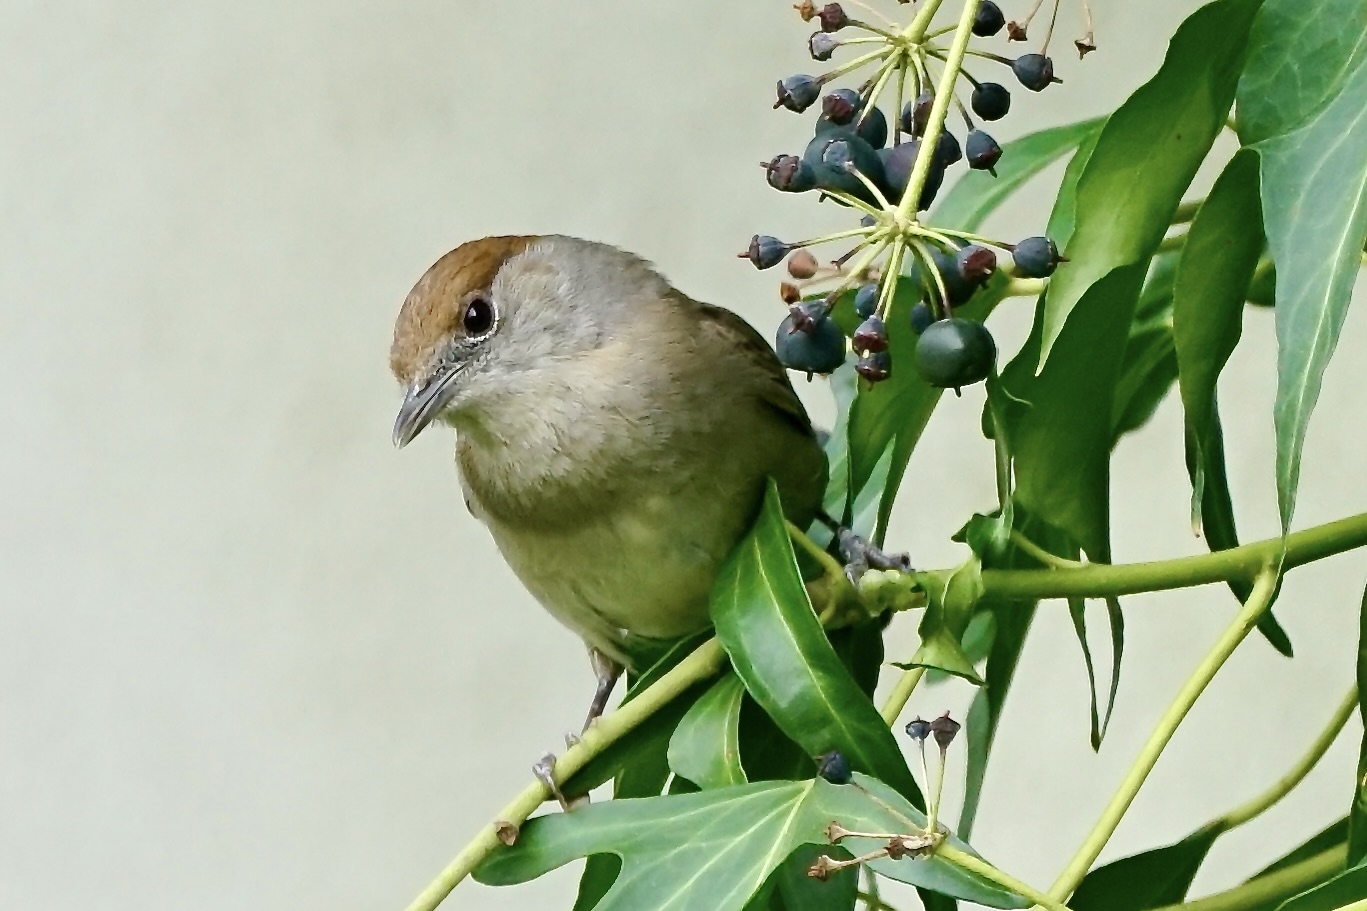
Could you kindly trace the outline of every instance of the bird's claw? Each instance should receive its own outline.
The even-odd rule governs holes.
[[[853,585],[857,585],[860,577],[870,569],[910,571],[912,567],[909,554],[903,553],[890,554],[860,537],[850,530],[842,528],[838,533],[839,550],[846,561],[844,569],[846,577]]]
[[[539,761],[532,766],[532,771],[537,780],[544,784],[565,812],[570,811],[589,802],[589,795],[586,794],[572,798],[567,798],[554,778],[554,769],[556,758],[554,754],[548,753]]]

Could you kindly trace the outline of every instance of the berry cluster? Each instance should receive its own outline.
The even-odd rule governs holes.
[[[1013,275],[1046,278],[1063,259],[1049,238],[1034,237],[1012,244],[922,223],[919,215],[933,203],[949,167],[959,163],[994,174],[1003,149],[975,120],[996,121],[1009,114],[1013,96],[1003,84],[978,80],[964,69],[965,56],[1007,65],[1021,86],[1036,93],[1059,81],[1045,47],[1012,59],[968,47],[972,38],[992,37],[1006,29],[1012,39],[1023,39],[1027,23],[1009,22],[995,1],[981,0],[958,28],[929,29],[934,5],[923,6],[906,27],[876,25],[851,17],[837,1],[818,7],[810,0],[795,6],[802,18],[820,27],[806,42],[811,57],[826,62],[843,47],[873,48],[821,75],[798,74],[778,81],[774,107],[800,113],[815,109],[817,114],[810,139],[801,154],[779,154],[763,164],[767,184],[783,193],[813,193],[861,213],[860,227],[796,244],[757,234],[742,257],[764,270],[787,260],[793,282],[784,282],[782,296],[791,309],[777,332],[776,347],[785,366],[805,373],[830,373],[844,363],[850,344],[858,355],[856,370],[869,384],[888,379],[894,367],[886,329],[897,286],[914,288],[920,299],[906,314],[918,338],[913,363],[925,382],[953,389],[984,380],[995,368],[996,344],[982,323],[953,315],[998,271],[997,249],[1011,253]],[[859,323],[848,339],[832,317],[833,307],[850,291]],[[854,247],[824,268],[809,249],[816,244],[853,239]],[[956,108],[965,126],[962,143],[944,124],[951,105]],[[867,66],[874,71],[856,87],[836,86],[834,82]],[[896,95],[891,118],[879,104],[885,95]],[[961,77],[971,88],[967,104],[959,97]]]

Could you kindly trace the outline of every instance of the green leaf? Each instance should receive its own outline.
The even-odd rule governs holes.
[[[1288,900],[1279,906],[1278,911],[1338,911],[1347,905],[1367,899],[1367,864],[1348,869],[1321,885]]]
[[[826,881],[817,880],[807,875],[807,870],[823,855],[838,860],[851,859],[852,855],[844,848],[827,844],[808,844],[797,847],[771,876],[769,886],[775,893],[769,907],[773,911],[852,911],[856,903],[858,890],[858,876],[850,874],[833,876]]]
[[[1120,272],[1130,272],[1146,263],[1166,232],[1176,207],[1224,123],[1233,98],[1250,24],[1261,0],[1217,0],[1194,12],[1176,31],[1161,69],[1109,117],[1078,183],[1076,228],[1065,252],[1071,261],[1057,271],[1048,288],[1037,369],[1044,369],[1064,329],[1091,290]]]
[[[850,491],[849,436],[849,412],[856,394],[858,376],[855,372],[852,363],[848,361],[829,376],[828,381],[837,409],[837,416],[825,446],[828,465],[828,483],[823,499],[823,508],[826,515],[837,518],[846,526],[852,521],[852,508]],[[833,538],[833,532],[822,523],[816,522],[808,533],[820,546],[826,547]]]
[[[632,762],[619,771],[614,780],[613,799],[652,797],[661,793],[669,776],[670,770],[665,753],[666,742],[656,737],[649,742],[649,748],[639,750],[632,756]],[[620,872],[620,860],[613,855],[597,855],[589,858],[581,875],[573,911],[591,911],[610,888]]]
[[[1194,219],[1180,257],[1174,288],[1172,323],[1189,444],[1188,465],[1193,487],[1193,528],[1204,528],[1208,546],[1213,552],[1239,545],[1226,474],[1216,398],[1217,379],[1241,337],[1244,301],[1264,244],[1257,161],[1252,152],[1243,149],[1228,162]],[[1259,629],[1279,651],[1291,655],[1291,641],[1269,610],[1259,619]],[[1252,586],[1239,580],[1230,586],[1241,602],[1246,600]]]
[[[669,741],[668,752],[668,766],[676,774],[705,789],[743,784],[747,780],[741,766],[739,732],[740,712],[745,690],[739,678],[729,673],[713,685],[682,718]]]
[[[1367,691],[1367,591],[1365,589],[1360,610],[1360,632],[1356,671],[1359,699],[1359,710],[1364,722],[1364,733],[1361,746],[1352,804],[1348,816],[1348,845],[1347,864],[1354,867],[1367,859],[1367,706],[1364,702],[1364,695]]]
[[[1199,454],[1209,447],[1218,377],[1240,339],[1245,295],[1263,245],[1261,211],[1259,202],[1257,157],[1245,149],[1230,160],[1194,218],[1181,255],[1174,287],[1173,328],[1179,367],[1179,383],[1187,424],[1194,438],[1198,456],[1192,509],[1194,524],[1199,520],[1203,471]]]
[[[745,687],[785,734],[814,757],[838,749],[854,769],[874,775],[908,795],[920,795],[896,742],[873,705],[840,660],[815,615],[798,572],[776,490],[770,482],[763,508],[750,533],[740,542],[722,566],[712,590],[711,611],[717,635]]]
[[[1090,871],[1067,904],[1073,911],[1135,911],[1182,902],[1201,864],[1219,833],[1215,830],[1201,829],[1177,843],[1120,859]]]
[[[1336,847],[1344,845],[1348,837],[1349,819],[1345,817],[1336,821],[1276,861],[1261,870],[1247,881],[1287,869],[1303,861]]]
[[[1367,232],[1367,80],[1367,0],[1325,0],[1309,16],[1299,0],[1267,0],[1249,38],[1249,60],[1238,94],[1239,138],[1259,155],[1262,208],[1268,243],[1277,274],[1275,322],[1279,346],[1277,394],[1274,413],[1277,447],[1277,490],[1283,530],[1289,529],[1295,503],[1302,448],[1324,374],[1344,320]]]
[[[1055,346],[1061,356],[1051,359],[1041,374],[1034,373],[1043,333],[1043,311],[1037,307],[1035,322],[1023,348],[1001,372],[1001,382],[1013,398],[1030,403],[1028,407],[1008,408],[1007,418],[1014,459],[1017,505],[1064,533],[1095,562],[1109,561],[1109,481],[1110,453],[1114,437],[1113,411],[1120,369],[1135,306],[1144,275],[1144,265],[1118,268],[1087,291]]]
[[[598,905],[599,911],[628,911],[667,907],[679,911],[732,911],[743,908],[782,860],[802,844],[825,843],[825,829],[833,820],[854,831],[912,833],[925,824],[924,816],[892,789],[861,774],[852,785],[837,786],[818,779],[800,782],[762,782],[683,795],[616,801],[538,817],[526,822],[515,845],[490,856],[475,871],[476,880],[492,886],[525,882],[581,857],[607,853],[622,858],[621,873]],[[1025,908],[1029,902],[938,857],[875,861],[878,873],[955,897],[996,908]],[[952,835],[947,842],[962,850],[972,850]]]
[[[1117,695],[1124,639],[1124,622],[1118,599],[1106,598],[1108,624],[1110,632],[1112,650],[1111,679],[1104,716],[1099,712],[1095,668],[1087,636],[1085,614],[1086,599],[1070,598],[1068,602],[1070,618],[1082,651],[1089,685],[1090,699],[1090,740],[1093,750],[1099,749],[1109,724]]]
[[[1207,546],[1213,551],[1230,549],[1239,545],[1227,475],[1224,445],[1217,404],[1213,402],[1206,448],[1201,454],[1203,471],[1201,482],[1201,522]],[[1268,607],[1257,620],[1257,628],[1277,651],[1290,658],[1293,654],[1291,640]],[[1187,467],[1195,488],[1197,481],[1195,465],[1197,457],[1191,432],[1188,428],[1186,451]],[[1227,584],[1241,604],[1251,595],[1252,585],[1248,581],[1231,579]],[[1273,596],[1273,603],[1280,589]]]
[[[1012,445],[1016,506],[1035,511],[1038,519],[1067,533],[1096,560],[1109,559],[1108,510],[1109,452],[1112,441],[1111,415],[1118,375],[1134,304],[1127,295],[1137,296],[1142,275],[1129,287],[1117,289],[1124,294],[1119,307],[1090,307],[1091,320],[1108,330],[1098,336],[1105,344],[1092,346],[1088,331],[1069,333],[1077,348],[1076,354],[1060,359],[1065,368],[1035,375],[1042,334],[1045,298],[1037,304],[1032,331],[1021,351],[1002,369],[998,382],[1004,392],[1003,418]],[[1083,141],[1067,166],[1049,221],[1048,234],[1061,247],[1066,245],[1073,231],[1078,185],[1095,147],[1100,131]],[[1056,459],[1050,449],[1055,443],[1066,448]]]
[[[1178,372],[1172,329],[1172,290],[1177,261],[1176,254],[1162,254],[1153,258],[1137,303],[1116,388],[1114,408],[1114,438],[1118,440],[1123,435],[1137,429],[1148,421],[1177,378]]]
[[[919,627],[920,646],[909,662],[897,663],[897,667],[928,667],[958,676],[978,685],[983,683],[961,645],[964,633],[974,614],[983,592],[980,561],[976,555],[943,578],[927,581],[928,604]]]
[[[934,212],[933,223],[971,232],[977,231],[988,216],[1026,183],[1032,177],[1100,131],[1106,119],[1097,118],[1039,130],[1002,145],[1003,155],[995,169],[996,177],[982,171],[970,170],[965,172],[941,199]]]

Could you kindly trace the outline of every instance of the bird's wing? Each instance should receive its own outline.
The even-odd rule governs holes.
[[[699,313],[699,320],[706,330],[717,333],[728,343],[746,351],[745,361],[764,373],[767,381],[758,385],[762,401],[773,409],[788,423],[804,435],[816,438],[809,416],[793,388],[786,372],[773,349],[751,325],[738,315],[728,309],[688,299]]]

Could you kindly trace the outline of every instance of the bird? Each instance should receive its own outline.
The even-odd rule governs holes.
[[[541,606],[586,643],[596,682],[584,729],[602,714],[622,671],[639,671],[641,646],[681,637],[707,629],[709,591],[721,564],[751,527],[772,478],[787,519],[803,529],[818,516],[827,480],[827,460],[818,435],[773,348],[744,319],[728,309],[695,300],[676,289],[644,258],[610,245],[563,235],[491,236],[464,243],[439,258],[416,283],[398,311],[389,364],[404,393],[391,436],[400,449],[427,428],[441,425],[454,430],[456,463],[466,508],[487,528],[504,560]]]

